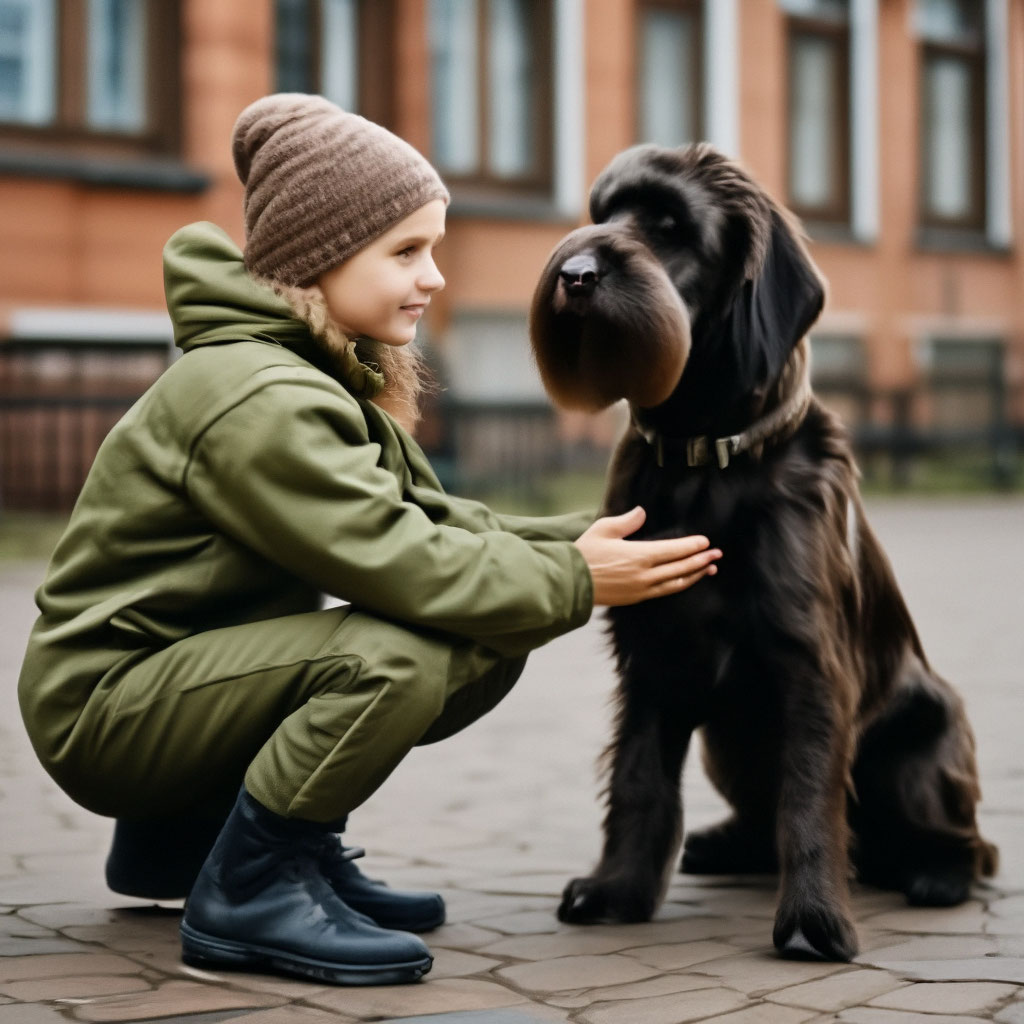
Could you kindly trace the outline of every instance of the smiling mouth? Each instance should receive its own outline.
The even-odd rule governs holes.
[[[421,304],[411,304],[402,306],[401,309],[411,315],[418,316],[422,315],[425,310],[427,305],[425,302]]]

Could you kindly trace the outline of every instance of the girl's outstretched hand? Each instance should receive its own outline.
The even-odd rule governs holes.
[[[715,563],[723,554],[720,550],[710,548],[708,538],[699,536],[643,541],[630,541],[626,539],[643,525],[647,514],[640,506],[622,515],[600,518],[575,541],[589,567],[593,581],[595,605],[622,606],[683,591],[706,575],[714,575],[717,570]]]

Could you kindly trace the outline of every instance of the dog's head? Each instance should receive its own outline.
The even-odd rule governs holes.
[[[746,394],[765,389],[778,377],[790,353],[820,313],[824,299],[824,282],[806,252],[792,220],[740,167],[704,143],[674,150],[643,144],[617,155],[594,182],[590,198],[591,225],[571,232],[552,253],[535,291],[530,318],[531,339],[544,385],[555,401],[569,408],[599,409],[622,397],[643,410],[658,406],[680,391],[694,390],[693,398],[720,403],[735,404]]]

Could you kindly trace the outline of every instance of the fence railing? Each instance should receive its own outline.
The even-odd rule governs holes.
[[[546,475],[571,470],[603,471],[610,452],[595,445],[566,442],[559,434],[557,413],[546,403],[447,403],[437,407],[425,447],[443,483],[455,491],[478,492],[501,488],[528,496],[538,492]],[[72,507],[102,439],[135,399],[136,395],[51,392],[40,395],[0,394],[0,510],[64,512]],[[897,486],[911,482],[914,466],[923,458],[954,452],[969,452],[992,484],[1003,487],[1019,479],[1024,430],[1001,413],[972,423],[930,423],[921,420],[921,410],[938,397],[935,390],[876,391],[851,382],[840,388],[833,382],[820,395],[850,422],[854,443],[868,477],[884,477]],[[1000,401],[991,408],[1004,409]]]

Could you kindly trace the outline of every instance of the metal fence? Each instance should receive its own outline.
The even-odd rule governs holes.
[[[0,347],[0,511],[66,512],[72,507],[98,448],[111,427],[166,366],[166,351],[155,348],[63,351],[59,347],[34,345],[31,349]],[[1010,486],[1020,482],[1024,431],[1007,413],[1010,403],[1001,362],[979,358],[977,348],[967,353],[957,352],[930,370],[914,388],[886,391],[871,388],[857,370],[821,374],[815,384],[818,395],[848,422],[867,478],[883,478],[897,486],[912,483],[915,468],[926,458],[966,453],[989,485]],[[545,478],[567,471],[603,472],[610,453],[606,446],[568,441],[560,434],[558,416],[547,402],[463,402],[448,400],[437,404],[425,418],[422,442],[444,484],[456,491],[478,493],[500,489],[528,496],[540,494]]]

